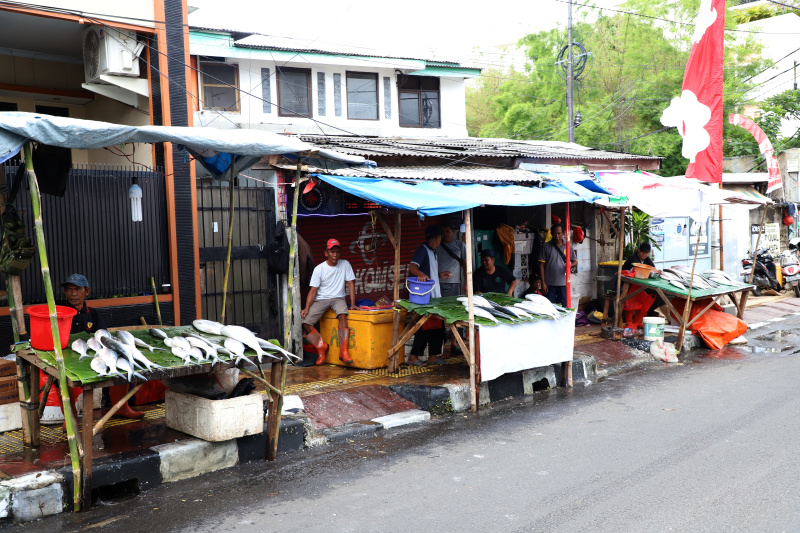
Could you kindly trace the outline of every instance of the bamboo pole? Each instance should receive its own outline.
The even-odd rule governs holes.
[[[469,352],[468,361],[470,369],[470,396],[471,410],[476,413],[478,409],[478,390],[476,362],[475,351],[476,347],[475,338],[475,319],[473,299],[474,294],[473,285],[473,264],[474,260],[472,226],[471,219],[472,209],[468,209],[465,215],[466,243],[466,254],[467,258],[466,273],[467,294],[468,300],[469,344]]]
[[[231,173],[229,189],[229,223],[227,241],[227,254],[226,258],[223,282],[223,297],[222,308],[220,318],[220,322],[225,324],[225,320],[227,296],[227,291],[231,262],[231,258],[233,231],[234,209],[234,183],[236,174],[235,169],[235,156],[232,156],[231,165],[230,169]]]
[[[678,346],[676,347],[679,355],[682,351],[684,339],[691,307],[691,303],[692,283],[695,270],[700,240],[702,233],[702,226],[699,227],[694,258],[691,273],[690,282],[688,286],[687,295],[682,316],[682,322],[677,341]]]
[[[618,235],[619,239],[618,266],[616,292],[615,315],[613,328],[619,328],[620,313],[619,304],[620,304],[621,286],[621,274],[623,262],[624,242],[624,228],[626,211],[627,207],[622,207],[620,213],[620,230]]]
[[[763,231],[765,215],[766,215],[767,206],[764,204],[764,210],[761,218],[759,232],[756,243],[755,250],[751,249],[752,261],[751,274],[749,284],[752,285],[753,283],[754,276],[757,259],[758,248],[760,243],[760,239]]]
[[[153,289],[153,293],[156,311],[157,313],[157,317],[159,325],[163,325],[158,298],[154,277],[151,277],[151,284]]]
[[[45,243],[38,182],[33,168],[31,143],[27,142],[24,147],[24,153],[36,231],[38,251],[50,318],[58,375],[58,379],[66,425],[67,436],[73,472],[73,500],[75,513],[80,511],[82,499],[81,464],[73,421],[69,390],[64,360],[62,351],[53,289]]]
[[[391,346],[395,346],[399,337],[401,315],[400,310],[396,307],[396,303],[399,299],[400,283],[401,237],[401,219],[402,215],[399,210],[395,215],[395,222],[394,235],[395,239],[394,246],[394,270],[393,303],[393,318]],[[400,358],[399,352],[396,352],[389,357],[388,366],[389,373],[395,373],[399,372]],[[403,352],[403,360],[405,355]]]

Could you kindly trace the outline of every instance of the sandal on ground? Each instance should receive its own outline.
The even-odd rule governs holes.
[[[410,366],[425,366],[428,364],[418,359],[416,361],[406,363]]]

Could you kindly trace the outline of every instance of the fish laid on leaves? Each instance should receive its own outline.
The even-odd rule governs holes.
[[[224,344],[225,348],[231,352],[236,358],[236,364],[244,357],[244,352],[246,348],[244,344],[237,340],[229,337],[225,339]]]
[[[108,337],[102,337],[101,342],[105,347],[109,348],[121,356],[119,359],[126,359],[130,365],[128,365],[132,370],[134,366],[134,356],[130,346],[120,341],[120,340],[109,335]],[[132,375],[128,375],[128,380],[130,381]],[[119,364],[116,365],[119,369]]]
[[[255,352],[258,358],[259,363],[261,362],[264,353],[256,337],[249,329],[239,326],[230,325],[228,326],[223,326],[219,333],[225,336],[237,340]]]
[[[95,352],[99,352],[103,347],[98,341],[98,340],[93,337],[90,337],[86,342],[89,349]]]
[[[501,324],[495,317],[483,308],[478,306],[474,306],[473,311],[475,316],[487,319],[492,321],[498,324]],[[465,309],[468,310],[468,306],[465,306]]]
[[[105,364],[107,369],[106,373],[110,375],[119,373],[117,367],[117,360],[119,359],[119,355],[115,351],[105,347],[98,351],[96,357],[92,360],[99,359]]]
[[[107,330],[103,329],[99,329],[94,333],[94,337],[101,345],[102,343],[102,339],[107,337],[109,338],[113,338],[113,336]]]
[[[82,339],[77,339],[72,343],[71,348],[74,352],[80,354],[79,360],[85,357],[89,357],[87,352],[88,348],[87,342]]]
[[[171,353],[177,357],[178,357],[184,361],[184,366],[189,364],[191,362],[191,358],[190,351],[183,348],[179,346],[173,346],[171,349]]]
[[[135,371],[133,366],[126,358],[122,357],[117,359],[117,368],[121,371],[127,373],[129,383],[132,379],[132,377],[136,377],[144,381],[148,380],[141,374]]]
[[[164,341],[168,339],[169,337],[166,332],[161,329],[156,328],[152,328],[147,331],[151,334],[150,335],[160,340]]]
[[[90,363],[90,367],[100,376],[104,376],[108,375],[109,371],[109,367],[108,366],[101,357],[94,357]]]
[[[195,349],[200,350],[203,355],[203,360],[211,360],[215,363],[221,362],[217,354],[217,350],[213,348],[206,342],[193,336],[185,337],[191,346]]]
[[[193,326],[200,331],[206,333],[216,335],[223,335],[222,330],[225,326],[218,322],[203,319],[193,320]]]

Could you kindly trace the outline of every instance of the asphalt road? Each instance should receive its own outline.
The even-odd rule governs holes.
[[[639,531],[800,531],[800,463],[797,459],[800,367],[800,343],[794,348],[795,330],[800,324],[796,317],[775,327],[783,333],[773,339],[766,329],[750,336],[765,339],[756,353],[701,358],[680,366],[650,365],[585,388],[555,391],[500,404],[477,414],[457,414],[371,440],[284,455],[274,464],[255,462],[183,482],[161,486],[132,499],[77,515],[67,513],[22,526],[23,531],[159,531],[214,532],[299,531],[308,532],[371,531]]]

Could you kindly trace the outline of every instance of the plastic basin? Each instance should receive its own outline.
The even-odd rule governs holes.
[[[29,307],[27,311],[30,316],[30,340],[32,348],[39,350],[48,351],[53,350],[54,348],[48,305],[44,304]],[[62,349],[68,346],[71,327],[72,319],[77,313],[76,309],[65,306],[55,306]]]

